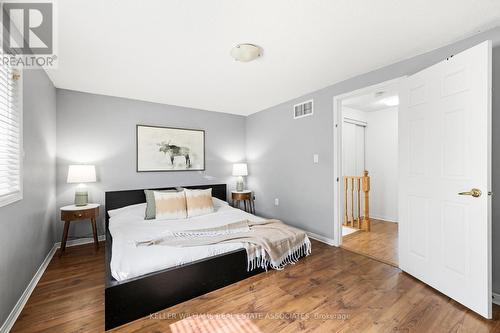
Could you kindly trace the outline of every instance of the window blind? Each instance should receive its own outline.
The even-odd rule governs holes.
[[[20,106],[18,75],[18,71],[5,66],[0,66],[0,207],[22,198],[22,118]]]

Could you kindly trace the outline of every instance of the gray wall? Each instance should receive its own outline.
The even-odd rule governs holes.
[[[245,117],[227,114],[106,96],[57,89],[57,207],[73,203],[75,184],[66,184],[68,164],[87,163],[96,165],[98,182],[89,185],[90,200],[104,204],[104,191],[114,190],[183,185],[192,185],[216,183],[227,183],[229,187],[234,186],[235,180],[231,175],[233,162],[245,161]],[[142,124],[199,129],[205,129],[206,153],[206,171],[151,172],[136,173],[136,124]],[[70,237],[89,237],[91,232],[90,223],[74,223],[70,230]],[[99,228],[100,235],[104,233],[102,214]],[[60,238],[61,224],[57,230]]]
[[[255,191],[257,199],[256,203],[257,213],[266,216],[272,216],[326,237],[333,239],[334,234],[333,221],[333,190],[334,186],[333,167],[334,142],[333,135],[333,96],[416,72],[489,38],[494,42],[493,60],[493,87],[500,88],[500,47],[494,47],[500,43],[500,27],[451,45],[353,78],[254,114],[247,118],[247,161],[249,165],[249,187]],[[494,130],[500,127],[500,93],[493,93],[493,193],[500,193],[500,133]],[[500,218],[500,201],[493,198],[493,265],[494,275],[493,290],[500,292],[500,226],[498,222]],[[293,121],[292,112],[292,105],[310,98],[314,99],[314,116]],[[313,153],[319,154],[319,164],[313,164]],[[280,206],[274,207],[274,197],[280,197]]]
[[[43,70],[25,70],[23,74],[23,112],[24,152],[24,199],[0,208],[0,245],[0,326],[5,320],[20,297],[37,270],[54,244],[55,224],[54,210],[55,206],[55,192],[56,108],[56,92],[54,86]]]

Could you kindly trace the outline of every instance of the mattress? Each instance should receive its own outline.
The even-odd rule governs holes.
[[[215,212],[208,214],[185,219],[169,220],[144,220],[146,203],[138,204],[118,209],[110,212],[109,229],[113,239],[112,248],[112,255],[110,267],[112,276],[118,281],[122,281],[157,271],[182,265],[198,260],[244,248],[242,243],[222,244],[184,248],[171,247],[162,245],[144,246],[136,247],[135,242],[156,238],[166,234],[171,231],[189,230],[215,227],[243,220],[262,221],[263,219],[230,206],[226,203],[214,198]]]

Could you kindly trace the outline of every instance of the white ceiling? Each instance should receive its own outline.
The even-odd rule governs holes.
[[[48,72],[56,87],[81,91],[244,115],[253,113],[357,75],[436,48],[500,24],[500,0],[420,0],[416,1],[388,0],[381,1],[365,0],[244,0],[148,0],[63,0],[57,1],[59,49],[59,68]],[[230,55],[231,48],[238,43],[254,43],[264,48],[263,57],[249,63],[235,62]]]
[[[352,97],[342,100],[342,105],[347,107],[366,112],[377,111],[384,110],[398,105],[399,97],[398,88],[397,84],[392,84],[382,88],[376,89],[369,93]],[[397,105],[389,104],[391,105],[385,104],[388,102],[394,102],[398,103]]]

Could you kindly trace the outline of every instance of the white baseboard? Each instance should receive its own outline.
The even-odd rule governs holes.
[[[55,245],[54,245],[47,255],[30,282],[21,296],[7,318],[0,329],[0,333],[6,333],[10,331],[24,307],[29,298],[46,269],[50,262],[57,249]]]
[[[61,244],[60,242],[56,242],[51,249],[40,266],[30,282],[21,296],[7,318],[3,324],[0,328],[0,333],[8,333],[12,328],[18,317],[21,313],[25,305],[39,281],[52,259],[58,248],[60,248]],[[70,247],[84,244],[93,243],[93,238],[81,238],[68,241],[65,247]],[[105,235],[98,236],[98,240],[101,241],[105,240]]]
[[[492,302],[495,304],[500,305],[500,294],[498,293],[493,292],[492,295]]]
[[[69,247],[81,245],[91,243],[93,243],[93,238],[77,238],[79,239],[75,239],[67,241],[66,246],[67,247]],[[105,235],[102,235],[98,236],[98,241],[104,241],[105,239]],[[61,242],[57,242],[53,245],[57,248],[55,249],[59,249],[61,246]]]
[[[398,223],[397,219],[392,217],[382,216],[374,214],[370,214],[370,218],[381,220],[389,222]]]
[[[331,246],[334,246],[335,244],[334,240],[321,235],[315,234],[317,233],[309,232],[308,231],[306,232],[309,237],[313,239]]]

